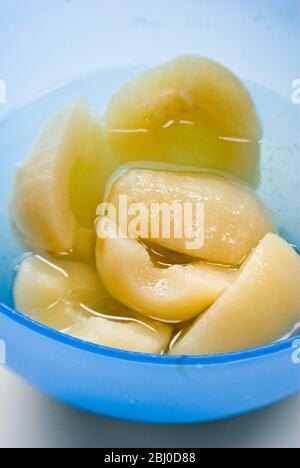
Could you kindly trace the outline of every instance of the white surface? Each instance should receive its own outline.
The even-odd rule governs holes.
[[[106,419],[79,411],[56,402],[42,395],[14,376],[4,368],[0,366],[0,448],[158,448],[291,448],[300,448],[300,397],[296,396],[277,405],[252,414],[226,421],[202,425],[180,426],[149,426]]]

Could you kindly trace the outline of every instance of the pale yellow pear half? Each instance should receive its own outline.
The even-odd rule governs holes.
[[[168,349],[172,333],[172,328],[162,323],[155,322],[155,326],[147,325],[141,322],[125,321],[116,321],[110,320],[100,317],[92,317],[72,328],[69,333],[72,336],[79,339],[112,348],[149,354],[160,354]]]
[[[107,218],[101,218],[98,224],[97,232],[98,237],[96,249],[96,261],[98,271],[101,281],[109,293],[125,305],[143,315],[162,320],[173,322],[185,321],[194,318],[211,305],[229,286],[235,277],[236,271],[221,267],[209,265],[199,262],[189,265],[175,265],[165,269],[156,267],[152,262],[149,254],[143,245],[137,240],[121,235],[114,236],[118,228]]]
[[[12,201],[13,222],[27,247],[35,251],[41,252],[65,254],[75,252],[83,256],[90,255],[93,247],[95,214],[97,206],[102,200],[104,189],[108,178],[118,164],[110,151],[104,137],[100,124],[92,114],[86,101],[82,99],[62,110],[52,117],[45,126],[28,159],[18,172],[15,183]]]
[[[205,58],[190,55],[180,57],[173,61],[145,73],[133,79],[114,95],[108,107],[106,118],[109,140],[115,153],[123,162],[136,161],[156,161],[200,168],[207,168],[225,172],[256,186],[260,179],[260,147],[262,136],[262,130],[253,101],[244,85],[233,73],[223,66]]]
[[[112,185],[109,196],[109,200],[117,209],[117,223],[120,224],[120,217],[133,206],[141,205],[147,209],[148,226],[146,233],[152,241],[166,248],[194,257],[225,265],[238,265],[248,256],[265,234],[276,231],[272,217],[268,210],[256,193],[244,185],[230,178],[207,172],[192,173],[139,169],[131,169],[116,179]],[[164,224],[169,225],[171,220],[170,235],[165,235],[163,229]],[[154,208],[158,203],[160,207],[159,216],[153,216]],[[137,215],[128,216],[128,228]],[[191,237],[199,238],[199,244],[195,242],[191,243]],[[185,209],[190,218],[190,222],[186,224]],[[181,226],[179,235],[176,234],[175,227]],[[124,195],[126,198],[127,208],[123,206]],[[153,229],[158,224],[159,230],[154,230],[155,238],[153,234]],[[203,210],[198,211],[197,206],[203,206]],[[174,202],[180,209],[173,208]],[[185,230],[190,224],[192,229]]]
[[[103,289],[94,269],[90,266],[79,262],[61,261],[44,258],[40,256],[30,256],[21,263],[18,271],[14,287],[14,300],[16,309],[47,326],[60,330],[66,329],[89,314],[85,314],[85,309],[80,307],[81,304],[91,308],[99,304],[108,309],[109,304],[108,294],[101,295]],[[110,313],[111,309],[106,311]]]
[[[14,288],[14,299],[16,309],[42,324],[64,332],[74,337],[105,346],[139,352],[158,354],[166,350],[172,335],[172,327],[150,320],[141,320],[132,312],[108,294],[101,284],[95,269],[89,265],[78,262],[50,260],[37,256],[30,256],[24,260],[20,266]]]
[[[178,355],[204,355],[224,353],[238,351],[261,346],[271,343],[288,334],[300,319],[300,258],[288,243],[274,234],[267,234],[242,268],[240,274],[232,285],[213,305],[208,311],[201,315],[179,340],[171,350],[171,354]]]

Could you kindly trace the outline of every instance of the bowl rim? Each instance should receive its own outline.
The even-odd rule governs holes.
[[[54,329],[48,327],[9,307],[4,304],[0,303],[0,314],[20,325],[46,338],[77,349],[110,358],[141,363],[167,365],[202,366],[234,363],[257,358],[262,358],[266,356],[288,350],[293,350],[295,341],[300,338],[300,334],[293,337],[264,346],[247,350],[237,352],[204,356],[203,355],[185,356],[158,355],[127,351],[103,346],[72,337]]]

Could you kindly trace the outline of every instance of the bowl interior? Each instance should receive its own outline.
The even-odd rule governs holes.
[[[84,79],[55,90],[15,110],[0,121],[0,152],[2,163],[0,174],[0,218],[1,232],[0,255],[0,302],[13,308],[12,287],[16,264],[19,260],[24,250],[19,244],[11,227],[9,206],[13,181],[18,165],[23,162],[41,126],[50,114],[62,106],[83,95],[87,97],[96,112],[104,112],[109,97],[128,79],[140,71],[135,68],[127,68],[117,69],[113,68],[99,71]],[[259,192],[266,203],[272,211],[279,227],[280,233],[285,239],[296,246],[300,246],[300,217],[299,202],[300,198],[299,177],[299,157],[300,147],[299,124],[299,108],[289,100],[261,86],[248,81],[247,85],[255,101],[264,129],[264,137],[262,143],[262,160],[261,164],[262,180]]]

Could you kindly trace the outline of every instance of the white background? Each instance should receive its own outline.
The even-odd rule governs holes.
[[[0,448],[133,448],[246,448],[300,448],[300,397],[296,396],[279,404],[251,414],[230,420],[207,424],[184,426],[165,426],[143,425],[111,420],[85,413],[63,405],[44,396],[24,383],[5,369],[0,366]]]

